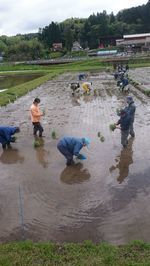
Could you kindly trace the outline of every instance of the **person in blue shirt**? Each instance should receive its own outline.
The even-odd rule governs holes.
[[[81,156],[79,153],[81,149],[85,146],[88,146],[90,144],[90,140],[87,138],[82,138],[68,137],[64,137],[58,142],[57,147],[60,152],[64,155],[67,160],[66,165],[69,166],[74,163],[73,158],[73,156],[77,156],[80,160],[80,156]]]
[[[124,110],[130,115],[131,119],[129,131],[129,134],[132,135],[130,136],[134,138],[135,137],[134,126],[133,128],[135,114],[136,108],[135,103],[134,105],[134,101],[132,97],[133,96],[127,96],[126,100],[128,105]]]
[[[79,80],[80,81],[87,78],[88,75],[84,73],[80,73],[78,76]]]
[[[120,82],[120,86],[123,93],[125,87],[129,84],[128,78],[122,77]]]
[[[127,147],[128,141],[129,130],[130,128],[131,118],[127,111],[123,109],[124,110],[121,110],[120,116],[121,116],[117,123],[116,124],[116,125],[120,125],[121,135],[121,143],[125,149]]]
[[[0,142],[2,145],[3,149],[6,149],[7,147],[10,148],[11,146],[10,144],[11,142],[15,142],[16,138],[15,140],[15,137],[13,137],[14,134],[20,132],[20,128],[19,127],[7,126],[0,126]]]

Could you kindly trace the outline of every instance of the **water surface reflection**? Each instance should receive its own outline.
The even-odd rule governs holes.
[[[110,172],[112,172],[116,170],[117,168],[119,171],[119,176],[118,174],[117,179],[118,183],[122,183],[124,179],[128,176],[129,172],[129,167],[133,162],[133,148],[132,150],[133,142],[133,138],[130,138],[129,141],[127,148],[122,150],[120,154],[115,160],[116,161],[116,165],[115,166],[113,165],[109,168]]]
[[[88,170],[84,168],[83,169],[83,165],[82,163],[78,163],[72,166],[68,167],[67,167],[63,170],[60,177],[61,181],[67,184],[70,184],[81,183],[88,180],[91,176]]]
[[[39,164],[41,164],[43,168],[47,168],[49,163],[48,160],[48,158],[49,152],[45,149],[44,144],[44,140],[40,138],[40,139],[37,140],[37,138],[34,140],[39,141],[40,145],[40,146],[35,149],[36,153],[36,157]]]
[[[15,164],[19,162],[19,163],[23,163],[24,161],[24,157],[20,155],[19,150],[14,148],[10,148],[12,149],[4,150],[3,151],[0,157],[0,162],[4,164]]]

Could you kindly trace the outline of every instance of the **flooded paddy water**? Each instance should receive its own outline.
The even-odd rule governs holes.
[[[37,78],[42,76],[42,74],[31,74],[27,73],[29,74],[15,74],[0,75],[0,92],[1,92],[10,88],[21,84]]]
[[[135,139],[130,139],[127,149],[123,150],[120,141],[120,131],[111,132],[108,125],[117,121],[116,109],[125,105],[126,95],[119,91],[112,74],[103,72],[104,73],[89,74],[88,80],[92,81],[95,92],[90,95],[77,95],[73,97],[69,87],[69,83],[77,80],[77,76],[73,74],[65,74],[44,84],[35,90],[6,107],[0,108],[0,120],[2,125],[15,125],[20,126],[21,130],[17,137],[17,141],[11,150],[4,151],[0,147],[0,242],[15,240],[28,239],[36,241],[44,241],[49,240],[61,242],[65,241],[78,242],[89,239],[95,242],[107,241],[114,244],[123,244],[135,239],[150,241],[150,229],[149,225],[150,217],[150,143],[149,139],[150,125],[150,113],[149,98],[131,86],[131,94],[134,98],[137,107],[135,121]],[[88,157],[85,161],[69,167],[65,167],[65,159],[58,151],[56,147],[59,138],[65,135],[81,137],[88,136],[91,140],[90,148],[81,150]],[[41,101],[41,109],[46,109],[42,122],[45,131],[42,145],[37,148],[33,147],[34,139],[32,133],[32,127],[29,115],[29,109],[34,97],[39,97]],[[100,141],[97,135],[100,131],[105,138],[104,142]],[[52,139],[51,133],[55,129],[58,139]],[[145,68],[144,74],[146,80],[149,69]]]

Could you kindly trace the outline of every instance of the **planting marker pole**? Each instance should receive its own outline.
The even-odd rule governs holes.
[[[22,239],[25,239],[25,231],[24,222],[23,207],[23,200],[21,192],[21,186],[19,186],[19,202],[20,216],[20,223],[22,231]]]

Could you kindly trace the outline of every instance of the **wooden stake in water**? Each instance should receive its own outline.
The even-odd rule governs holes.
[[[23,205],[23,200],[21,190],[21,186],[19,186],[19,208],[20,212],[19,210],[20,218],[20,222],[22,234],[22,239],[25,239],[25,231],[24,220]]]

